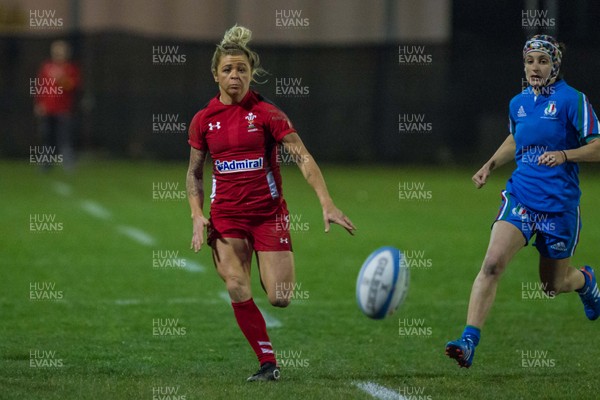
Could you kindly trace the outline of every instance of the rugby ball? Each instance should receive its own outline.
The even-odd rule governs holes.
[[[394,313],[403,302],[407,294],[409,281],[409,271],[406,265],[402,260],[404,256],[399,250],[393,247],[387,246],[375,250],[366,260],[361,267],[356,284],[356,296],[359,307],[364,314],[373,319],[382,319]]]

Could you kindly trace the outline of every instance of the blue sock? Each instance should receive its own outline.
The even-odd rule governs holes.
[[[464,330],[462,336],[463,339],[468,338],[472,341],[475,346],[477,346],[479,342],[481,333],[479,328],[475,327],[471,325],[466,325]]]
[[[584,284],[580,289],[576,289],[576,292],[585,294],[587,291],[587,289],[591,280],[590,279],[587,273],[586,273],[582,270],[580,270],[584,277]]]

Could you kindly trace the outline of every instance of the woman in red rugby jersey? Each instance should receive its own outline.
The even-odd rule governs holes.
[[[252,31],[236,25],[227,31],[213,54],[211,69],[220,92],[193,118],[189,128],[190,160],[186,183],[193,223],[193,234],[191,246],[195,252],[199,251],[204,243],[204,229],[207,228],[207,243],[211,246],[217,271],[226,284],[237,322],[259,360],[260,368],[248,381],[279,380],[280,373],[263,317],[253,300],[250,279],[252,255],[256,251],[261,281],[271,304],[277,307],[285,307],[289,304],[294,281],[294,263],[289,227],[289,215],[282,193],[281,177],[277,160],[278,145],[282,145],[286,153],[293,155],[306,180],[314,189],[322,207],[326,233],[332,222],[340,225],[352,234],[356,227],[333,203],[320,170],[285,114],[255,91],[250,90],[250,82],[262,71],[257,54],[247,47]],[[213,169],[210,220],[204,216],[203,164],[208,153],[213,159]]]

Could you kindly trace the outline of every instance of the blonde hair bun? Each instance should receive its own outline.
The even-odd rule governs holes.
[[[246,27],[240,26],[236,24],[225,32],[225,34],[220,44],[221,46],[225,46],[228,44],[236,44],[242,47],[246,47],[247,43],[251,40],[252,35],[252,31]]]

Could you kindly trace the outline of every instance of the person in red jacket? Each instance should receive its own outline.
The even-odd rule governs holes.
[[[70,61],[71,49],[68,43],[62,40],[58,40],[51,43],[51,59],[44,62],[40,68],[33,88],[34,96],[34,113],[39,119],[39,128],[43,144],[49,153],[56,153],[61,156],[64,168],[68,169],[72,168],[74,159],[72,140],[72,124],[76,93],[80,85],[80,71],[77,65]],[[52,163],[46,162],[42,164],[45,169],[50,167]]]
[[[258,55],[247,47],[252,31],[237,25],[228,30],[213,56],[211,71],[220,91],[206,106],[194,116],[189,128],[190,159],[187,177],[187,189],[193,224],[192,247],[197,253],[205,242],[204,229],[208,228],[207,242],[211,246],[217,271],[225,283],[232,303],[234,314],[239,326],[258,358],[260,369],[248,381],[279,380],[280,373],[263,316],[253,301],[250,276],[253,253],[256,252],[261,282],[271,304],[277,307],[285,307],[289,304],[294,281],[294,264],[289,227],[289,215],[283,195],[281,178],[277,157],[280,144],[284,147],[285,153],[293,155],[307,182],[313,187],[321,204],[326,233],[332,222],[340,225],[352,234],[356,227],[335,205],[329,194],[320,169],[306,148],[287,116],[278,108],[249,87],[255,75],[261,72]],[[207,154],[213,159],[213,169],[210,220],[204,216],[203,165]]]

